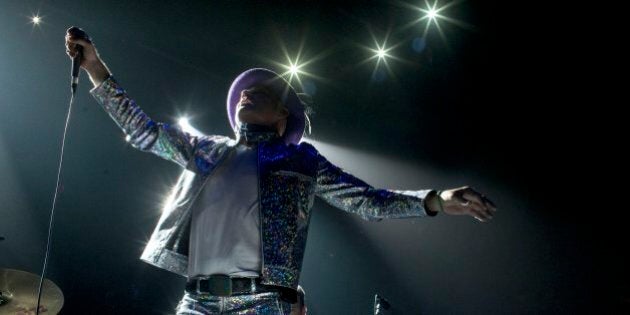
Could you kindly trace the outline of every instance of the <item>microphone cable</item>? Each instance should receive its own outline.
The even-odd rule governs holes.
[[[42,271],[38,288],[36,314],[39,315],[43,283],[44,283],[46,271],[50,254],[52,235],[54,220],[55,208],[59,190],[65,145],[66,138],[73,104],[76,91],[76,85],[74,85],[71,90],[71,96],[67,113],[63,134],[57,175],[56,184],[50,215],[46,248],[44,261]]]

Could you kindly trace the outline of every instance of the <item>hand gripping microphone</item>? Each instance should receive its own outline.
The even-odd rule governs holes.
[[[72,59],[71,84],[71,88],[72,94],[75,94],[77,88],[81,62],[83,57],[83,47],[79,45],[76,45],[77,53]],[[67,31],[72,37],[82,39],[91,42],[89,37],[82,29],[73,26]]]

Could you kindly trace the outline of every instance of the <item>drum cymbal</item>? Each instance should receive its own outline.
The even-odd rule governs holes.
[[[0,268],[0,315],[35,314],[35,310],[37,305],[37,298],[40,276],[28,272],[11,269]],[[40,305],[40,314],[57,314],[61,309],[63,305],[64,299],[62,292],[59,287],[49,280],[45,279],[43,284]]]

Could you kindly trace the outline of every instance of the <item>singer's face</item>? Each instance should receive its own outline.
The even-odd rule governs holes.
[[[239,121],[246,123],[268,126],[273,126],[279,121],[286,118],[288,115],[288,111],[275,94],[266,88],[261,86],[255,86],[241,91],[241,97],[236,107],[236,116]]]

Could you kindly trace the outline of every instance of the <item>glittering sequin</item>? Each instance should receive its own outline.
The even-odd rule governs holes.
[[[243,295],[238,295],[227,297],[221,297],[205,295],[198,295],[186,293],[176,308],[176,315],[201,315],[210,314],[259,315],[288,315],[291,311],[291,305],[281,300],[278,293],[274,292]]]

